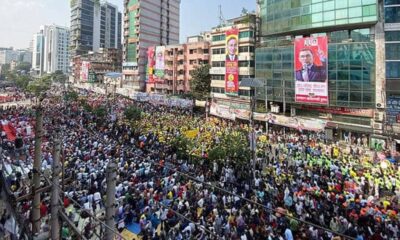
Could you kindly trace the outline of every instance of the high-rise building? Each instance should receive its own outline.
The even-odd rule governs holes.
[[[44,52],[45,50],[44,45],[45,47],[44,40],[44,36],[43,32],[41,32],[33,35],[33,43],[32,62],[32,69],[35,75],[42,75],[44,72]]]
[[[179,43],[179,26],[180,0],[124,0],[124,36],[123,69],[123,78],[125,87],[129,87],[136,91],[144,91],[145,87],[147,52],[148,46],[170,45]]]
[[[147,73],[146,92],[151,92],[169,94],[183,94],[191,91],[190,87],[191,73],[195,68],[203,64],[209,64],[210,57],[209,52],[210,42],[204,41],[203,36],[193,36],[188,38],[188,43],[162,46],[149,47],[147,54],[152,54],[150,58],[153,63],[151,66],[147,63]]]
[[[254,78],[255,71],[254,67],[255,63],[254,54],[256,43],[255,37],[256,27],[256,15],[250,13],[228,20],[225,24],[213,28],[211,32],[211,42],[210,46],[211,62],[211,67],[210,71],[211,79],[211,95],[213,104],[211,114],[229,118],[229,116],[223,116],[221,111],[213,111],[213,109],[220,108],[231,108],[233,112],[235,109],[250,110],[250,91],[249,87],[245,87],[239,86],[240,81],[247,78]]]
[[[264,81],[264,89],[260,90],[259,101],[265,101],[269,110],[279,112],[276,118],[270,121],[277,125],[288,126],[304,130],[312,130],[319,123],[323,123],[318,130],[324,131],[328,140],[338,140],[359,141],[367,145],[372,145],[380,139],[385,139],[383,126],[385,121],[386,92],[399,93],[399,45],[394,42],[399,40],[398,30],[390,29],[389,25],[393,23],[392,27],[399,26],[399,1],[393,0],[378,1],[374,0],[334,0],[320,0],[316,1],[300,0],[295,4],[290,0],[275,1],[271,0],[260,1],[261,34],[262,38],[261,46],[256,49],[256,77]],[[383,20],[386,19],[385,28]]]
[[[40,27],[40,32],[34,35],[33,42],[33,56],[32,67],[36,74],[39,75],[46,73],[53,73],[58,70],[64,73],[68,73],[69,67],[69,52],[68,48],[69,38],[69,32],[68,28],[54,25],[44,25]]]
[[[117,6],[106,2],[101,4],[99,0],[75,0],[71,2],[71,36],[70,40],[71,56],[86,54],[90,51],[96,52],[101,48],[121,48],[121,42],[122,14],[118,10]]]

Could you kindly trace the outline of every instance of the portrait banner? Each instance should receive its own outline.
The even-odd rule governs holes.
[[[295,39],[294,53],[295,91],[295,102],[300,103],[309,103],[327,105],[328,103],[328,70],[327,66],[328,62],[328,41],[326,36],[320,37],[311,37]]]
[[[165,46],[158,46],[156,47],[155,58],[156,58],[155,63],[155,74],[154,74],[157,78],[158,79],[154,79],[158,82],[163,82],[163,80],[165,69],[165,59],[164,55],[165,51]]]
[[[235,28],[225,31],[226,41],[226,50],[225,73],[225,93],[228,95],[238,95],[239,87],[239,79],[238,56],[238,49],[239,37],[238,39],[239,30]]]
[[[148,59],[147,64],[147,77],[148,75],[147,82],[150,83],[154,83],[154,76],[155,58],[155,47],[153,46],[149,47],[148,48],[147,55]]]
[[[87,82],[89,77],[90,62],[86,61],[82,61],[80,74],[80,78],[82,82]]]

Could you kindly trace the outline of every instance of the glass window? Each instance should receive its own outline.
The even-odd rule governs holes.
[[[353,90],[350,94],[350,101],[355,102],[360,102],[361,100],[361,96],[362,96],[361,92],[353,92]]]
[[[340,10],[336,10],[336,19],[338,19],[347,18],[348,16],[347,9],[342,9]]]
[[[348,92],[338,92],[338,101],[348,101],[349,97],[348,94]]]
[[[333,1],[328,1],[323,3],[323,7],[324,11],[326,11],[333,10],[335,7],[335,2]]]
[[[386,62],[386,77],[389,78],[400,78],[400,61],[398,62]]]
[[[334,20],[335,16],[335,12],[333,11],[327,11],[329,12],[324,12],[324,19],[325,23],[326,21],[330,21]]]
[[[400,0],[385,0],[385,5],[391,5],[400,4]]]
[[[361,6],[362,5],[362,1],[360,0],[349,0],[349,7],[357,6]]]
[[[400,43],[386,43],[386,59],[389,60],[400,60]]]
[[[372,5],[363,6],[363,15],[364,17],[369,16],[375,16],[376,14],[376,4]]]
[[[388,41],[400,41],[400,31],[386,31],[385,34],[385,40]]]
[[[362,15],[362,8],[360,7],[352,7],[354,8],[349,8],[349,16],[352,18],[357,17],[361,17]]]
[[[348,1],[346,0],[336,0],[336,9],[345,8],[347,8],[348,4]],[[349,0],[351,1],[353,0]]]
[[[375,0],[362,0],[363,5],[371,4],[375,4],[378,2]],[[353,0],[349,0],[351,1]]]
[[[323,10],[323,6],[322,3],[316,3],[318,4],[313,4],[311,8],[312,8],[312,13],[322,12],[321,11]]]
[[[385,7],[385,22],[388,23],[400,23],[400,7]]]

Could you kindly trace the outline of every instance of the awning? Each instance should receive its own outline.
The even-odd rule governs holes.
[[[104,75],[106,77],[113,78],[117,78],[122,77],[122,73],[114,72],[109,72]]]
[[[329,121],[326,126],[326,127],[337,128],[346,130],[350,131],[366,133],[373,133],[373,130],[371,126],[360,125],[356,124],[347,124],[339,122]]]

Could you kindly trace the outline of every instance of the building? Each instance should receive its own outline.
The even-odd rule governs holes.
[[[384,3],[383,11],[384,17],[385,45],[385,61],[386,69],[385,67],[386,81],[386,98],[387,102],[386,111],[386,116],[384,124],[385,135],[386,134],[397,140],[388,143],[392,144],[393,148],[400,152],[399,136],[400,130],[400,1],[386,0]]]
[[[101,48],[120,48],[121,44],[122,14],[118,10],[117,6],[106,2],[102,3],[97,0],[73,0],[71,3],[71,27],[70,50],[71,56],[86,54],[90,51],[96,52]]]
[[[255,38],[256,26],[256,14],[246,14],[236,18],[228,20],[225,26],[214,27],[211,32],[211,43],[210,47],[211,61],[211,67],[210,71],[211,79],[211,94],[213,105],[210,113],[222,117],[233,118],[230,116],[226,116],[221,114],[217,114],[215,109],[218,108],[250,110],[250,89],[247,87],[240,87],[239,84],[242,79],[249,78],[254,78],[255,73],[254,64],[255,66],[254,52],[256,44]],[[233,48],[234,54],[233,59],[230,59],[230,48],[227,46],[233,41],[234,43]],[[228,83],[233,84],[229,87]]]
[[[376,0],[358,1],[347,0],[335,1],[313,1],[299,0],[294,6],[290,0],[275,1],[271,0],[260,1],[261,32],[262,40],[261,45],[256,50],[256,77],[262,80],[264,85],[257,97],[259,101],[266,103],[268,109],[278,114],[274,126],[288,126],[303,130],[325,131],[328,140],[337,140],[346,139],[355,141],[360,138],[367,144],[371,143],[374,139],[381,139],[383,131],[384,110],[386,105],[385,94],[385,42],[383,24],[379,20],[383,13],[379,11],[380,7]],[[314,66],[319,66],[325,76],[322,81],[315,83],[310,74],[310,67],[301,66],[302,59],[307,56],[315,60]],[[315,129],[314,123],[323,123],[321,128]],[[315,102],[318,97],[321,101]],[[288,122],[297,122],[289,125]],[[297,124],[302,121],[306,124]]]
[[[179,28],[180,6],[180,0],[124,0],[124,26],[123,77],[124,87],[130,88],[134,91],[145,91],[147,51],[149,46],[155,46],[179,44]]]
[[[168,94],[182,94],[190,92],[190,83],[191,77],[190,73],[198,66],[205,64],[209,64],[210,55],[209,54],[209,48],[210,44],[208,41],[204,41],[202,36],[189,37],[187,43],[181,44],[163,46],[149,47],[147,54],[154,54],[149,58],[153,58],[154,66],[150,66],[148,59],[147,69],[148,68],[146,79],[146,92],[152,92]],[[162,51],[162,56],[164,56],[164,63],[161,64],[157,63],[159,51]],[[164,67],[163,69],[157,69],[158,64]],[[162,72],[162,77],[157,73],[161,70]],[[149,70],[149,68],[153,69],[155,70]]]
[[[103,83],[104,75],[110,72],[121,72],[122,64],[122,51],[118,49],[112,48],[101,48],[96,52],[90,52],[87,54],[74,56],[72,59],[72,73],[73,79],[75,83],[81,83],[92,82]]]
[[[32,62],[32,70],[34,74],[39,76],[43,74],[44,72],[44,60],[45,44],[45,40],[43,32],[41,32],[33,35],[33,43]]]
[[[32,68],[36,75],[41,75],[47,73],[53,73],[57,71],[61,71],[66,74],[69,72],[69,51],[68,47],[69,39],[69,29],[65,27],[53,25],[41,25],[39,33],[35,34],[33,38],[33,55]]]
[[[17,59],[17,55],[13,48],[3,48],[1,49],[0,50],[0,65],[6,64],[10,64],[12,62],[10,61],[15,61]]]

